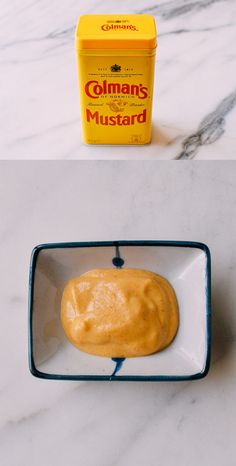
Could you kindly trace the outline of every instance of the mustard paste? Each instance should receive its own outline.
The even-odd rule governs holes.
[[[176,335],[179,322],[178,305],[175,293],[169,282],[161,276],[149,271],[134,269],[95,269],[69,281],[65,287],[62,300],[61,315],[62,324],[67,337],[72,344],[82,351],[95,355],[110,357],[134,357],[148,355],[162,350],[170,344]]]

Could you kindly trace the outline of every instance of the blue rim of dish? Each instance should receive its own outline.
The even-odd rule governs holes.
[[[153,240],[120,240],[115,241],[76,242],[56,243],[48,243],[39,245],[34,248],[31,255],[29,278],[28,323],[28,352],[29,368],[32,375],[38,378],[50,380],[93,381],[184,381],[189,381],[204,378],[209,372],[211,356],[211,266],[211,258],[210,251],[207,245],[201,242],[189,241],[175,241]],[[206,359],[203,371],[191,375],[173,376],[166,375],[140,376],[127,376],[75,375],[52,374],[39,371],[35,366],[33,354],[33,328],[32,330],[33,316],[34,286],[36,263],[40,251],[49,249],[76,248],[105,247],[116,247],[119,246],[158,246],[179,247],[201,249],[206,254]]]

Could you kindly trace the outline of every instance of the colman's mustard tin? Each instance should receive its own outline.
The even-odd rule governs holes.
[[[80,17],[76,31],[76,46],[78,62],[82,125],[84,142],[88,144],[146,144],[150,142],[151,136],[152,107],[155,57],[157,43],[155,22],[153,17],[149,15],[88,15]]]

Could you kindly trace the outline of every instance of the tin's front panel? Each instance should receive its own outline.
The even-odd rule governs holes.
[[[83,129],[83,138],[85,143],[90,144],[146,144],[150,142],[151,136],[152,102],[155,58],[154,51],[140,55],[137,50],[132,54],[122,55],[120,51],[111,55],[105,54],[100,55],[97,51],[93,54],[79,53],[78,57],[81,105],[81,114]]]

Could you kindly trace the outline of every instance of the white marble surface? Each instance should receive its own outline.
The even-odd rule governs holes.
[[[0,123],[1,127],[0,144],[0,157],[7,159],[128,159],[139,159],[164,160],[184,158],[207,159],[236,159],[236,79],[235,29],[236,15],[236,0],[162,0],[158,2],[147,0],[88,0],[84,2],[76,0],[39,0],[10,0],[1,0],[0,17]],[[86,146],[81,143],[80,119],[74,47],[74,33],[77,17],[82,14],[117,13],[137,13],[146,12],[155,15],[159,33],[154,104],[154,128],[152,145],[143,147],[96,147]]]
[[[1,294],[0,356],[1,372],[0,389],[1,405],[0,428],[0,446],[1,464],[5,466],[46,465],[69,466],[155,466],[160,463],[167,466],[223,466],[234,466],[236,451],[235,441],[236,413],[235,397],[236,385],[236,315],[235,311],[236,293],[236,251],[235,247],[236,219],[233,213],[236,203],[236,168],[234,163],[177,164],[117,162],[34,162],[0,162],[0,272]],[[115,239],[179,239],[204,241],[209,245],[212,253],[213,277],[213,364],[207,379],[186,383],[96,383],[43,381],[33,378],[28,371],[27,356],[27,289],[29,260],[32,246],[44,242]]]

